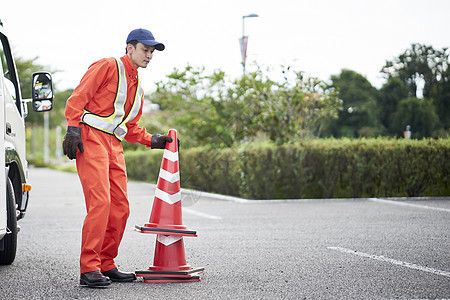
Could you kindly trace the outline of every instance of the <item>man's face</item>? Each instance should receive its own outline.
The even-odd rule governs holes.
[[[132,44],[127,44],[127,49],[128,55],[135,66],[137,68],[141,67],[142,68],[146,68],[152,58],[155,47],[142,44],[142,43],[138,42],[135,48]]]

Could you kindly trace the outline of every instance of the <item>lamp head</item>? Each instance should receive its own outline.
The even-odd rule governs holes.
[[[256,14],[250,14],[242,17],[243,18],[258,17],[260,16]]]

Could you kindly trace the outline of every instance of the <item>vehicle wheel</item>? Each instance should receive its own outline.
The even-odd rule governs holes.
[[[17,243],[17,227],[16,204],[12,184],[10,179],[8,177],[7,184],[6,196],[7,208],[7,226],[10,232],[3,237],[4,243],[4,250],[0,252],[0,265],[7,265],[11,264],[14,260],[16,255]]]

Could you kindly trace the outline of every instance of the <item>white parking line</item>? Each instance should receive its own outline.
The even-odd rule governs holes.
[[[369,201],[377,202],[382,203],[397,205],[402,206],[407,206],[412,207],[425,209],[432,210],[447,212],[450,212],[450,209],[434,207],[430,206],[414,204],[404,202],[400,201],[395,201],[382,199],[376,198],[368,198]]]
[[[211,219],[219,220],[223,218],[216,216],[200,212],[187,208],[183,207],[185,208],[182,208],[183,212],[185,212],[202,217],[206,218]]]
[[[401,261],[387,257],[374,255],[361,252],[354,250],[349,249],[340,247],[327,247],[328,249],[337,251],[358,256],[364,257],[380,261],[387,262],[392,264],[401,266],[430,273],[447,277],[450,277],[450,272],[422,266],[411,263]]]

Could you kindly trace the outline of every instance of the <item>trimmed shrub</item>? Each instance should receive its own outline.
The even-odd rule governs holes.
[[[152,182],[157,182],[163,154],[163,150],[139,150],[137,151],[125,151],[125,157],[127,170],[127,174],[130,179],[141,181]]]
[[[181,187],[253,199],[319,198],[433,196],[450,196],[450,139],[428,140],[402,140],[379,138],[377,139],[321,139],[303,142],[293,145],[246,145],[239,148],[216,149],[198,148],[180,151]],[[128,177],[132,179],[157,182],[163,151],[147,151],[126,152]]]

